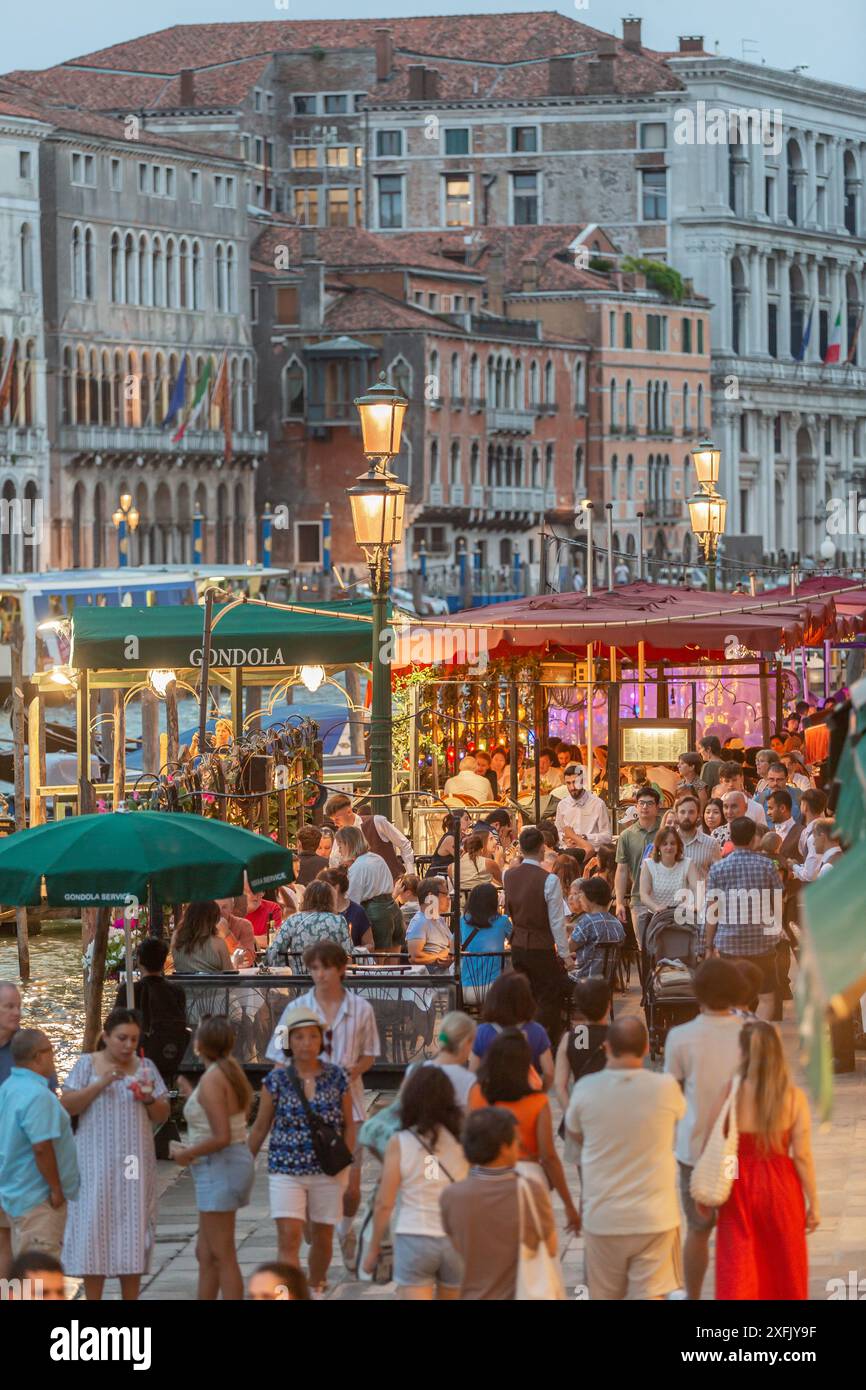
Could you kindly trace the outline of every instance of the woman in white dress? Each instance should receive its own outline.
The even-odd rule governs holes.
[[[694,864],[684,859],[684,847],[678,831],[672,827],[662,827],[656,834],[651,853],[643,861],[640,874],[640,902],[653,913],[689,902],[690,907],[694,908],[697,888],[697,872]],[[692,897],[689,901],[682,897],[683,889],[692,892]]]
[[[141,1026],[136,1010],[115,1009],[106,1018],[103,1033],[104,1050],[80,1056],[63,1085],[62,1103],[69,1114],[79,1118],[75,1141],[82,1180],[79,1196],[70,1203],[63,1250],[63,1265],[69,1275],[83,1277],[87,1300],[101,1300],[105,1277],[119,1276],[123,1300],[137,1299],[142,1275],[147,1272],[155,1237],[157,1210],[156,1165],[152,1127],[167,1120],[170,1108],[165,1085],[153,1062],[138,1055]]]

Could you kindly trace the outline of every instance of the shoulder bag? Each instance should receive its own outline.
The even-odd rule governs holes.
[[[315,1155],[323,1173],[329,1176],[336,1176],[353,1163],[353,1156],[339,1131],[320,1117],[310,1106],[295,1067],[287,1068],[288,1075],[302,1105],[310,1132]]]
[[[533,1180],[518,1175],[519,1233],[518,1262],[515,1301],[565,1301],[565,1291],[558,1257],[551,1255],[542,1234],[542,1228],[532,1192]],[[533,1250],[525,1241],[527,1213],[531,1217],[538,1239],[537,1247]]]
[[[719,1207],[725,1204],[730,1196],[737,1169],[738,1135],[736,1104],[740,1081],[738,1074],[731,1083],[731,1088],[691,1174],[690,1191],[694,1200],[704,1206]]]

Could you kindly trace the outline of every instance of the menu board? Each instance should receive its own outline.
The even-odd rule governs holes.
[[[690,720],[660,720],[632,721],[622,720],[621,725],[621,744],[620,763],[676,764],[679,756],[689,745],[691,726]]]

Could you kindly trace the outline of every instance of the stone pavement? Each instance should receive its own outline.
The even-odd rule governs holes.
[[[836,1078],[836,1090],[832,1124],[813,1134],[822,1219],[820,1228],[810,1239],[810,1299],[828,1298],[828,1280],[866,1279],[866,1053],[858,1053],[856,1074]],[[194,1300],[198,1270],[195,1257],[196,1217],[192,1177],[168,1162],[159,1164],[161,1199],[157,1243],[152,1272],[143,1284],[143,1299]],[[274,1226],[268,1214],[266,1154],[259,1155],[252,1203],[237,1215],[237,1236],[240,1265],[245,1277],[261,1261],[275,1256]],[[355,1281],[346,1273],[337,1244],[330,1274],[329,1299],[393,1299],[394,1284],[379,1287]],[[562,1234],[561,1241],[563,1272],[570,1296],[579,1297],[583,1278],[583,1240]],[[783,1033],[788,1057],[802,1081],[797,1060],[796,1030],[792,1019],[786,1018]],[[626,997],[617,996],[615,1007],[619,1014],[639,1011],[639,993],[634,985]],[[368,1157],[363,1170],[364,1201],[372,1190],[378,1165]],[[713,1269],[711,1265],[704,1288],[705,1300],[713,1297]],[[370,1098],[373,1105],[388,1101],[388,1096]],[[108,1285],[107,1297],[116,1297],[118,1290]],[[561,1205],[555,1196],[553,1205],[562,1219]],[[567,1175],[572,1182],[575,1170],[566,1164]],[[787,1003],[786,1014],[794,1008]]]

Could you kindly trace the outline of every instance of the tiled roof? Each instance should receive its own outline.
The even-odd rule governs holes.
[[[459,278],[478,273],[458,265],[433,252],[427,237],[422,234],[390,238],[372,233],[360,228],[322,228],[315,228],[315,255],[329,267],[400,267],[432,270]],[[273,265],[277,246],[287,246],[289,264],[300,264],[302,229],[295,224],[276,219],[260,233],[253,247],[253,257],[265,266]]]
[[[394,299],[376,290],[351,287],[336,300],[325,313],[325,326],[329,331],[345,332],[411,329],[462,336],[463,330],[436,316]]]
[[[124,119],[102,115],[63,102],[50,100],[46,95],[38,94],[6,78],[0,77],[0,112],[49,124],[57,130],[121,141],[126,138]],[[164,148],[193,155],[200,161],[207,162],[207,156],[199,147],[188,145],[174,137],[142,131],[136,145],[150,150]],[[232,156],[216,155],[217,158],[232,158]]]
[[[611,284],[605,276],[594,271],[576,268],[574,254],[568,249],[588,224],[575,224],[516,227],[484,227],[467,234],[472,238],[468,244],[463,233],[414,233],[410,239],[399,235],[387,238],[398,243],[408,239],[416,241],[423,238],[430,249],[441,255],[467,256],[473,270],[485,275],[489,272],[491,254],[499,252],[503,255],[504,281],[506,290],[513,293],[523,290],[523,263],[529,260],[537,269],[537,290],[544,292],[609,289]]]
[[[423,62],[439,71],[440,100],[531,99],[549,95],[548,58],[574,55],[575,94],[588,91],[588,63],[596,56],[600,40],[611,36],[555,11],[528,12],[357,20],[286,20],[176,26],[82,56],[46,71],[12,74],[19,81],[97,110],[174,108],[180,105],[179,74],[184,70],[195,70],[194,106],[203,108],[240,102],[275,54],[320,48],[325,51],[373,50],[376,28],[389,28],[394,46],[394,68],[389,80],[375,83],[369,94],[373,102],[407,100],[410,65]],[[659,55],[645,49],[634,53],[617,40],[614,74],[615,91],[638,94],[680,89],[682,84]]]

